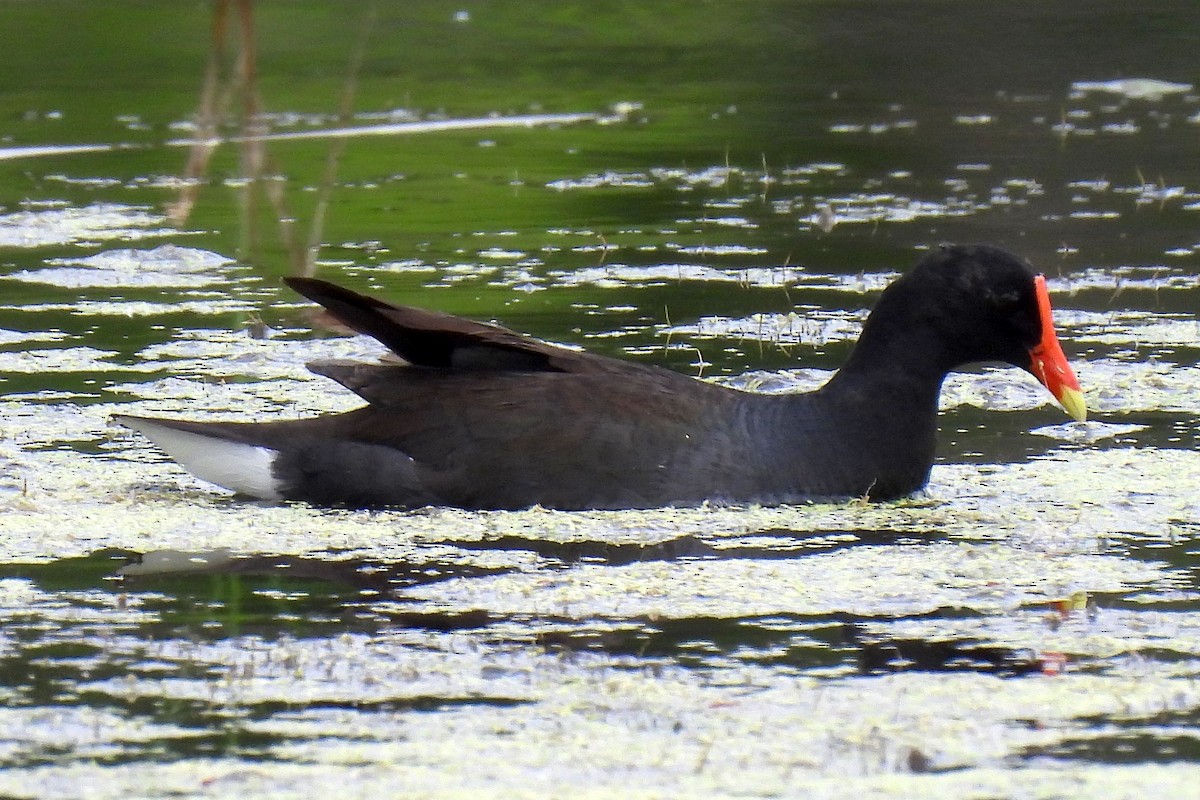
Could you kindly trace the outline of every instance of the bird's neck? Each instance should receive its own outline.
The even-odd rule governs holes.
[[[845,364],[816,394],[815,401],[825,409],[824,415],[840,432],[845,451],[851,453],[860,473],[874,476],[872,486],[863,489],[863,493],[882,498],[900,496],[920,488],[927,480],[936,452],[938,406],[941,387],[947,371],[914,354],[912,343],[875,341],[868,340],[858,347]]]
[[[866,398],[871,402],[884,402],[898,409],[905,408],[922,415],[935,413],[942,384],[952,367],[951,361],[934,332],[920,326],[901,328],[896,326],[872,329],[869,320],[862,335],[846,361],[824,387],[823,392],[829,395]]]

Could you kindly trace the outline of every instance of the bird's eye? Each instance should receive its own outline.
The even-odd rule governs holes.
[[[1007,308],[1017,306],[1020,300],[1020,292],[1015,289],[997,292],[994,296],[994,300],[996,305],[1001,308]]]

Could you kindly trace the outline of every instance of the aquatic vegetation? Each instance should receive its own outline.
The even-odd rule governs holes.
[[[8,668],[0,685],[0,795],[43,798],[204,796],[657,797],[1182,797],[1195,790],[1194,731],[1200,708],[1200,594],[1194,585],[1200,517],[1200,271],[1196,270],[1200,97],[1187,77],[1194,66],[1190,2],[1171,3],[1112,28],[1064,3],[1040,4],[1034,16],[984,5],[930,27],[924,6],[772,4],[718,14],[699,4],[380,5],[374,23],[306,1],[279,13],[260,3],[256,136],[247,136],[242,99],[202,111],[211,6],[47,3],[0,6],[12,30],[0,160],[0,652]],[[998,241],[1047,272],[1058,328],[1096,417],[1065,424],[1029,374],[986,367],[951,376],[942,389],[939,456],[926,492],[900,502],[606,512],[347,511],[248,502],[195,480],[106,420],[114,412],[229,418],[317,415],[357,401],[304,369],[309,358],[376,358],[374,344],[324,330],[281,285],[325,201],[312,269],[382,294],[766,392],[810,390],[828,378],[880,290],[921,251],[944,241]],[[963,58],[963,42],[1003,41],[1006,58]],[[365,26],[369,29],[353,91],[341,77]],[[215,64],[232,76],[237,24]],[[1118,79],[1095,53],[1125,64]]]

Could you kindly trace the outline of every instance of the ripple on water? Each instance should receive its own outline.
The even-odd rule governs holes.
[[[632,287],[647,285],[660,286],[680,282],[709,282],[761,288],[788,287],[794,286],[814,290],[833,290],[864,294],[880,292],[900,274],[888,271],[847,274],[827,273],[802,266],[746,267],[715,267],[710,265],[693,263],[664,263],[649,265],[633,265],[614,263],[602,266],[585,267],[569,271],[549,271],[546,276],[553,284],[562,286],[593,285],[609,288]]]
[[[712,316],[704,316],[692,324],[671,326],[665,330],[668,335],[682,334],[699,339],[727,339],[756,341],[778,345],[792,345],[821,346],[831,342],[855,340],[861,331],[862,321],[867,316],[865,311],[847,312],[812,309],[801,313],[777,314],[757,314],[740,319]]]
[[[1058,325],[1067,331],[1070,338],[1076,342],[1126,346],[1135,349],[1177,346],[1200,348],[1200,321],[1194,315],[1179,313],[1153,312],[1135,309],[1122,309],[1099,312],[1091,312],[1070,310],[1055,314]]]

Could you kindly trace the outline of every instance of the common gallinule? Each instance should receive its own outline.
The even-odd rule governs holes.
[[[1082,393],[1056,339],[1045,281],[1022,260],[1000,248],[981,246],[941,246],[882,293],[845,365],[822,387],[809,393],[763,395],[726,388],[665,369],[557,347],[505,329],[431,311],[395,305],[316,279],[292,278],[286,283],[353,329],[376,338],[409,364],[318,362],[308,366],[359,394],[367,405],[349,412],[299,420],[241,423],[116,416],[201,478],[252,497],[354,507],[446,505],[475,509],[515,509],[537,505],[560,509],[612,509],[722,502],[776,504],[815,498],[864,497],[880,500],[904,496],[925,486],[934,456],[939,392],[947,372],[973,362],[1005,362],[1031,372],[1078,421],[1087,415]]]

